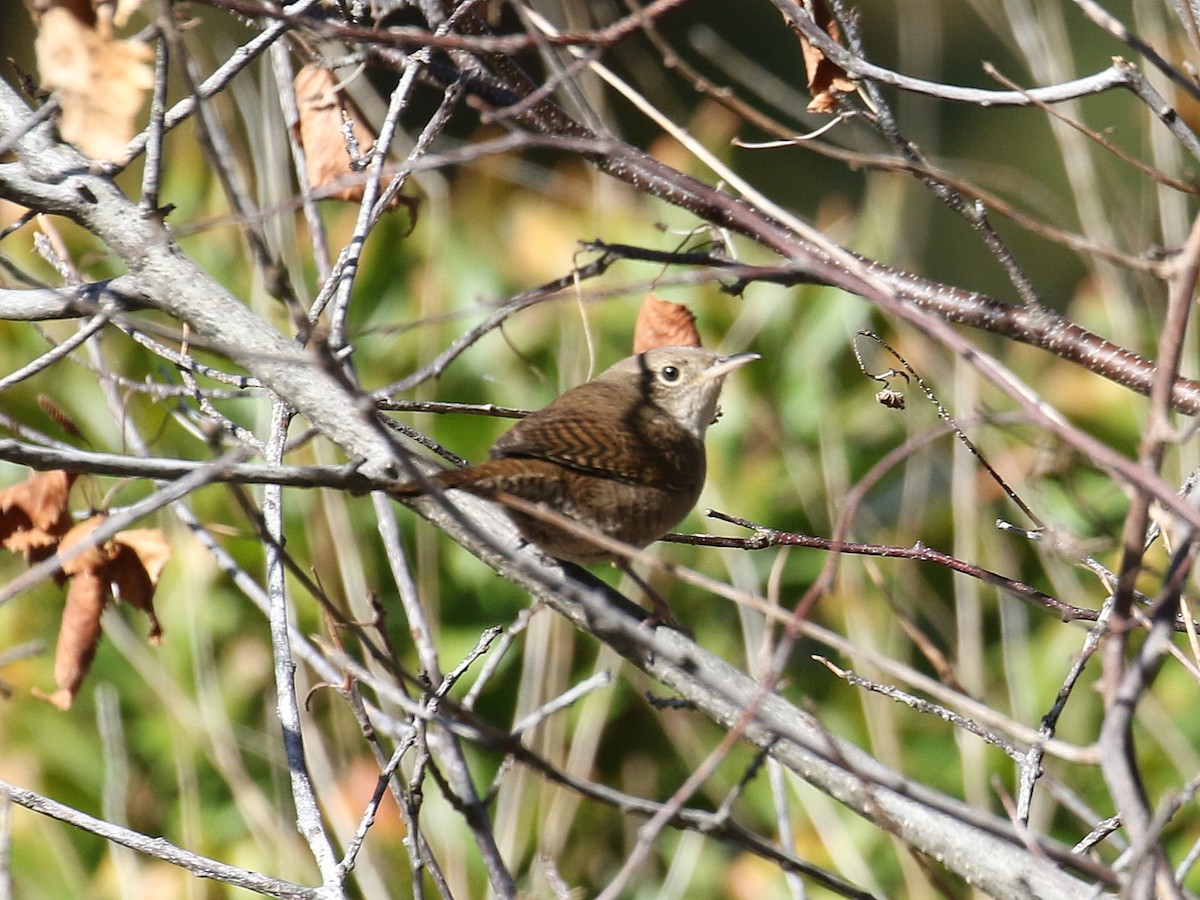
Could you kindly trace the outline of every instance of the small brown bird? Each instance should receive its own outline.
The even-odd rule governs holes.
[[[525,417],[494,443],[488,462],[436,474],[431,483],[486,496],[508,495],[541,504],[593,530],[639,548],[665,535],[687,515],[699,497],[707,473],[703,436],[716,417],[718,399],[726,374],[759,357],[751,352],[726,356],[698,347],[655,348],[616,363],[593,380],[567,391],[542,409]],[[582,537],[521,511],[506,509],[524,538],[555,558],[586,565],[619,559],[616,555]],[[427,486],[411,481],[393,490],[398,497],[426,493]]]

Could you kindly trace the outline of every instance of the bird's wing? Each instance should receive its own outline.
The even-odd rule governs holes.
[[[492,449],[492,458],[518,457],[548,460],[580,471],[633,483],[651,484],[668,490],[691,491],[704,477],[704,445],[664,413],[608,384],[591,382],[568,391],[545,408],[526,417],[498,439]]]

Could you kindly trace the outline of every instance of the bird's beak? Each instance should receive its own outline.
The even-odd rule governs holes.
[[[719,358],[716,362],[701,373],[700,379],[705,381],[723,377],[732,371],[746,364],[761,358],[758,353],[745,352]]]

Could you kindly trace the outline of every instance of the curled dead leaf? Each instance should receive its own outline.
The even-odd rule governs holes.
[[[653,294],[648,294],[644,300],[638,314],[633,341],[633,352],[637,354],[653,348],[668,346],[702,346],[700,336],[695,326],[695,316],[686,306],[661,299]]]
[[[105,605],[106,586],[102,578],[94,572],[84,571],[72,578],[66,600],[56,648],[54,674],[58,688],[56,705],[64,709],[69,707],[93,661],[101,633],[100,617]]]
[[[113,39],[81,20],[66,7],[53,7],[42,15],[35,47],[42,86],[57,92],[62,111],[60,131],[65,139],[77,145],[82,152],[95,159],[120,159],[134,131],[134,120],[153,81],[153,72],[148,63],[154,54],[149,47],[137,42]]]
[[[97,573],[115,555],[109,541],[101,545],[90,546],[66,561],[61,568],[65,575],[72,576],[87,573]],[[106,514],[97,514],[73,527],[63,538],[57,550],[62,555],[66,555],[85,543],[87,536],[106,520]]]
[[[857,88],[855,81],[838,65],[829,60],[821,51],[810,43],[805,35],[793,25],[793,29],[799,37],[807,75],[807,83],[813,98],[807,106],[807,111],[815,113],[833,113],[837,108],[836,93],[853,93]],[[834,41],[841,44],[842,39],[838,23],[832,16],[823,0],[813,0],[813,17],[817,24]]]
[[[114,557],[104,570],[110,580],[115,598],[143,611],[150,618],[151,628],[148,638],[152,644],[160,643],[162,630],[153,607],[153,596],[162,572],[170,556],[170,547],[161,531],[154,529],[140,529],[120,532],[112,539],[116,549]]]
[[[294,83],[299,111],[299,140],[305,151],[307,179],[313,188],[327,188],[364,171],[374,149],[377,137],[353,103],[340,88],[332,70],[316,65],[306,65],[297,74]],[[329,195],[335,199],[359,202],[363,194],[363,183],[359,181]],[[347,127],[353,139],[357,159],[352,159]]]
[[[59,470],[55,470],[31,477],[23,482],[0,491],[0,546],[15,552],[22,552],[28,561],[36,562],[52,554],[60,541],[71,528],[71,521],[67,508],[70,490],[77,475]]]
[[[146,613],[151,623],[149,641],[159,643],[162,630],[153,608],[153,595],[170,553],[170,548],[161,532],[155,529],[121,531],[110,540],[86,548],[64,563],[62,572],[69,577],[69,587],[60,628],[55,658],[55,680],[59,690],[51,694],[35,693],[63,710],[70,707],[91,665],[101,634],[101,615],[110,597],[127,602]],[[65,554],[86,544],[96,528],[106,520],[107,515],[97,514],[71,529],[58,545],[59,552]]]
[[[328,198],[360,203],[364,192],[363,176],[374,152],[377,136],[353,102],[341,88],[332,70],[316,65],[307,65],[296,74],[294,84],[299,112],[298,139],[305,152],[306,176],[311,187],[325,191]],[[410,231],[415,228],[420,207],[420,198],[397,193],[390,199],[387,209],[392,210],[403,204],[410,216]]]

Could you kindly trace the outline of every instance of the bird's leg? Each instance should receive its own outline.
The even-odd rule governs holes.
[[[664,624],[677,630],[690,637],[692,633],[675,618],[668,605],[661,595],[644,579],[635,572],[629,562],[623,559],[617,559],[615,564],[622,573],[626,575],[640,587],[650,601],[653,608],[652,615],[643,622],[647,627],[653,628],[660,624]]]

